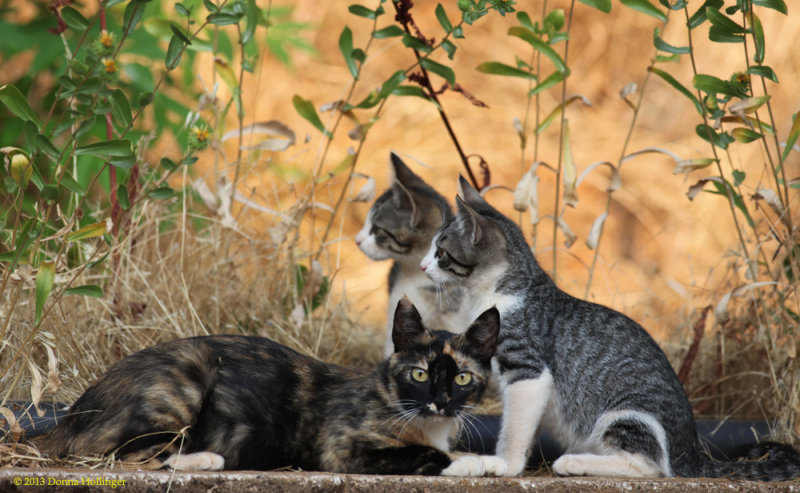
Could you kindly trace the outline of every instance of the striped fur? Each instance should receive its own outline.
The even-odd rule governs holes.
[[[783,445],[762,445],[748,455],[763,460],[715,462],[701,449],[691,408],[684,389],[662,350],[640,325],[619,312],[571,296],[560,290],[538,265],[517,225],[493,208],[462,177],[461,184],[463,198],[457,198],[458,214],[439,230],[420,266],[434,279],[460,281],[467,289],[468,304],[476,311],[495,305],[501,313],[501,329],[495,364],[503,394],[504,412],[496,456],[476,465],[474,459],[463,460],[466,473],[513,475],[521,473],[538,428],[546,428],[567,452],[553,464],[554,472],[565,475],[586,475],[731,477],[778,481],[800,476],[800,452]],[[458,469],[458,462],[448,469]]]

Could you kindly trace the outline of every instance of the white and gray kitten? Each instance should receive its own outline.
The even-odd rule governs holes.
[[[419,268],[420,262],[428,249],[435,233],[452,214],[450,206],[444,198],[409,169],[396,153],[391,153],[390,160],[394,176],[392,186],[376,200],[369,212],[363,227],[355,239],[357,245],[372,260],[379,261],[392,259],[394,263],[389,275],[389,312],[387,318],[387,337],[383,354],[389,356],[394,350],[391,335],[393,310],[403,296],[407,296],[418,309],[426,326],[461,334],[471,321],[469,317],[470,311],[463,302],[463,288],[456,283],[430,281]]]
[[[540,428],[547,429],[566,452],[551,466],[558,475],[581,475],[719,477],[778,480],[800,477],[800,453],[788,445],[764,443],[747,450],[742,461],[715,461],[705,453],[700,443],[690,403],[682,385],[662,350],[639,324],[617,311],[570,296],[558,288],[538,265],[518,226],[491,206],[462,178],[460,182],[461,197],[457,198],[458,214],[442,225],[420,267],[435,280],[461,283],[467,290],[466,303],[477,312],[495,306],[501,315],[499,342],[493,366],[499,377],[503,402],[502,425],[495,456],[466,456],[456,461],[443,472],[450,475],[516,475],[523,471],[529,451]]]

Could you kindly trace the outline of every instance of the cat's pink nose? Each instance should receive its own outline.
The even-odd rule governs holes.
[[[420,264],[420,268],[423,272],[426,271],[426,267],[427,268],[425,264]]]

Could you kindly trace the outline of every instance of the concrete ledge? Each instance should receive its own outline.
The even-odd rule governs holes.
[[[534,477],[510,478],[458,478],[403,476],[355,475],[304,472],[191,472],[173,473],[162,471],[101,471],[66,469],[9,468],[0,470],[0,491],[72,492],[77,491],[102,492],[116,491],[131,493],[156,491],[233,493],[264,492],[276,493],[291,492],[383,493],[389,491],[428,493],[450,492],[457,493],[484,492],[510,493],[536,491],[551,493],[582,492],[609,492],[616,491],[637,492],[654,491],[679,493],[688,492],[800,492],[800,481],[773,483],[711,479],[658,479],[574,478]]]

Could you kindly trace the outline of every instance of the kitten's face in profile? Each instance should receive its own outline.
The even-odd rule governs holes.
[[[444,331],[430,332],[423,326],[418,311],[405,297],[400,301],[395,312],[393,335],[395,352],[390,359],[390,390],[393,394],[394,404],[404,418],[437,416],[456,417],[480,399],[486,387],[491,371],[491,359],[495,351],[499,329],[499,312],[494,308],[488,310],[475,320],[464,334],[456,336]]]
[[[484,201],[475,190],[471,188],[461,192],[466,198],[456,197],[458,214],[443,225],[433,238],[429,249],[419,266],[432,281],[440,283],[454,282],[467,284],[496,277],[496,273],[505,268],[506,261],[505,240],[498,226],[490,219],[480,214],[470,204],[478,205]]]
[[[376,261],[399,258],[417,255],[417,259],[425,252],[432,236],[442,223],[442,211],[435,201],[445,201],[409,169],[396,154],[392,153],[391,157],[394,179],[391,187],[375,201],[369,212],[363,228],[356,236],[355,240],[360,249],[371,259]]]

